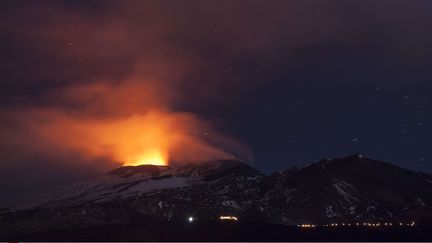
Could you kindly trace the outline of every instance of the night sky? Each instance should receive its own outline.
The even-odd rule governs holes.
[[[192,114],[211,126],[199,126],[199,133],[206,135],[226,136],[248,154],[247,159],[263,172],[267,173],[331,157],[340,157],[356,153],[418,171],[432,173],[432,1],[415,0],[361,1],[328,0],[238,1],[11,1],[0,3],[0,152],[0,202],[53,186],[79,181],[110,170],[119,164],[99,157],[90,159],[75,151],[58,149],[30,132],[33,121],[46,119],[36,115],[41,110],[47,109],[77,117],[118,117],[137,113],[129,106],[106,110],[92,107],[94,100],[78,99],[75,87],[88,87],[93,84],[122,85],[132,79],[135,83],[155,84],[157,92],[152,92],[148,103],[153,107],[169,107],[170,113],[181,112]],[[65,135],[60,131],[55,135],[60,139]]]

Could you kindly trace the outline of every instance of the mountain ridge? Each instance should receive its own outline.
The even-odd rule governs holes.
[[[332,222],[396,221],[411,222],[432,222],[432,175],[412,171],[384,162],[370,159],[357,154],[341,158],[325,159],[318,162],[265,175],[251,166],[241,161],[231,160],[224,160],[190,164],[178,167],[144,165],[135,167],[119,167],[94,180],[61,187],[17,200],[9,205],[9,211],[0,215],[0,226],[13,228],[20,224],[32,222],[39,222],[40,230],[56,228],[61,216],[70,225],[80,225],[82,221],[89,225],[126,223],[133,219],[142,217],[168,221],[181,221],[192,215],[201,221],[218,220],[220,215],[234,215],[244,221],[291,225],[310,223],[324,224]],[[40,223],[43,218],[44,224]]]

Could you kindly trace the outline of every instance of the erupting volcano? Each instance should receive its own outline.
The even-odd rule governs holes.
[[[123,165],[130,165],[134,166],[146,164],[161,165],[168,165],[169,161],[182,162],[232,158],[231,153],[225,152],[229,144],[239,147],[237,143],[220,135],[207,123],[190,113],[174,111],[170,108],[167,96],[159,95],[169,93],[160,82],[137,82],[128,80],[120,83],[81,85],[61,89],[47,95],[47,99],[62,100],[68,103],[70,107],[47,107],[30,109],[24,113],[16,114],[16,119],[27,128],[33,139],[50,146],[37,149],[52,151],[53,147],[57,151],[68,153],[73,152],[88,161],[100,159]],[[224,144],[224,149],[219,148],[217,144]]]

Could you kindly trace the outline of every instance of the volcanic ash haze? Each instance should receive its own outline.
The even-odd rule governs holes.
[[[51,104],[56,102],[63,105],[28,109],[15,113],[15,117],[26,129],[31,135],[33,143],[21,147],[33,146],[34,142],[46,145],[39,148],[41,153],[50,153],[54,148],[59,151],[78,153],[85,160],[91,160],[101,158],[125,165],[134,165],[147,164],[166,165],[170,163],[181,163],[189,161],[199,161],[231,158],[239,151],[248,151],[245,147],[239,143],[216,132],[209,123],[203,121],[191,113],[171,111],[170,105],[174,92],[161,82],[133,78],[118,82],[103,82],[88,84],[81,84],[55,90],[46,95]]]

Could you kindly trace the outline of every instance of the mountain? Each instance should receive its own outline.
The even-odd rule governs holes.
[[[280,215],[272,219],[280,219],[279,223],[304,223],[355,222],[391,220],[395,221],[400,220],[405,221],[414,220],[404,215],[410,211],[422,208],[430,209],[432,205],[432,176],[424,173],[415,172],[395,166],[391,164],[366,158],[361,155],[355,155],[338,159],[326,159],[316,163],[307,165],[301,168],[294,168],[273,174],[263,180],[263,208],[272,215]]]
[[[218,217],[222,213],[240,213],[250,208],[257,199],[259,189],[258,185],[264,175],[245,163],[234,160],[210,161],[209,162],[191,163],[179,168],[172,168],[165,166],[143,165],[122,167],[114,170],[99,178],[81,183],[57,188],[23,198],[10,204],[9,208],[14,211],[19,211],[31,209],[50,209],[102,205],[106,204],[124,206],[137,212],[165,218],[169,220],[186,217],[189,213],[207,219]]]
[[[130,166],[118,168],[100,177],[85,182],[57,188],[25,197],[10,204],[0,215],[0,234],[43,232],[53,230],[125,224],[137,222],[185,222],[186,218],[192,216],[197,220],[204,222],[216,221],[220,215],[235,215],[243,222],[269,223],[290,225],[307,223],[320,224],[344,222],[382,221],[403,222],[429,222],[432,218],[431,210],[432,200],[432,175],[407,170],[387,163],[366,158],[360,155],[354,155],[348,157],[324,160],[298,168],[293,168],[267,176],[242,161],[228,160],[189,163],[184,166],[175,168],[154,165]]]

